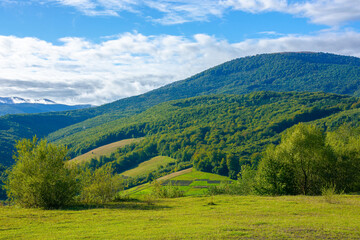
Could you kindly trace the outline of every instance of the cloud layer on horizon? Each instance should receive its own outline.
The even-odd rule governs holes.
[[[81,103],[100,104],[139,94],[178,80],[183,79],[213,66],[235,58],[263,53],[290,51],[320,51],[360,57],[360,33],[352,31],[340,32],[324,32],[313,35],[287,35],[274,38],[250,39],[236,43],[232,43],[204,34],[197,34],[191,38],[169,35],[147,36],[137,33],[125,33],[110,39],[105,39],[99,43],[94,43],[84,39],[71,37],[60,39],[61,44],[57,45],[35,38],[21,38],[13,36],[0,36],[0,86],[0,96],[17,96],[31,98],[48,98],[58,102],[70,104]]]

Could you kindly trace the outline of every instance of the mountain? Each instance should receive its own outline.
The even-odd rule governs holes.
[[[27,99],[16,97],[0,97],[0,116],[8,114],[32,113],[52,112],[57,111],[63,111],[87,108],[91,107],[91,105],[70,105],[58,104],[52,100],[46,99]]]
[[[26,99],[18,97],[0,97],[0,104],[20,104],[24,103],[39,104],[57,104],[53,101],[48,99]]]
[[[92,131],[91,129],[103,129],[113,121],[138,114],[153,106],[167,101],[204,95],[215,94],[244,94],[256,91],[275,91],[279,92],[290,91],[301,91],[315,92],[319,91],[360,96],[360,58],[323,53],[278,53],[276,54],[266,54],[236,59],[212,68],[187,79],[173,83],[141,95],[124,99],[89,110],[78,110],[56,114],[45,114],[28,116],[0,117],[0,153],[2,158],[0,162],[10,162],[14,140],[36,134],[40,137],[48,136],[48,140],[72,144],[82,141],[81,137]],[[99,139],[98,143],[110,141],[107,139]],[[45,127],[37,122],[47,122]],[[122,140],[115,138],[111,140]],[[63,119],[58,122],[58,118]]]
[[[143,140],[136,144],[129,145],[107,156],[103,156],[89,163],[89,167],[95,168],[108,163],[119,173],[132,168],[156,156],[165,156],[177,159],[173,167],[179,169],[184,164],[193,163],[198,170],[225,175],[234,178],[239,171],[239,158],[241,164],[250,163],[257,164],[261,153],[269,143],[279,143],[281,133],[288,128],[300,122],[309,122],[327,130],[333,130],[345,123],[357,125],[360,119],[360,99],[343,95],[323,93],[271,92],[255,92],[250,94],[240,95],[220,94],[196,97],[162,103],[134,116],[121,119],[81,132],[75,141],[65,142],[70,144],[70,151],[74,156],[117,139],[126,139],[132,137],[143,137]],[[237,163],[232,165],[228,162],[233,160]]]

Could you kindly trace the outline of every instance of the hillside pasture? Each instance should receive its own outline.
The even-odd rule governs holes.
[[[119,141],[109,144],[99,147],[81,155],[72,159],[68,161],[68,164],[81,164],[86,162],[89,161],[94,158],[98,158],[101,156],[110,156],[110,154],[114,152],[119,148],[123,147],[129,144],[138,142],[142,140],[144,138],[130,138],[132,139],[127,139]]]
[[[175,162],[175,159],[169,157],[163,156],[158,156],[146,161],[141,163],[136,167],[120,174],[129,177],[136,177],[141,175],[145,175],[156,170],[161,166],[164,166],[169,163]]]
[[[191,168],[173,173],[157,179],[157,181],[163,186],[170,184],[171,185],[178,186],[181,191],[183,191],[185,196],[197,196],[206,195],[208,191],[207,190],[209,186],[213,186],[218,185],[223,182],[232,182],[228,177],[222,176],[215,174],[198,171],[192,168]],[[143,198],[147,195],[151,193],[153,186],[149,183],[148,183],[126,190],[124,194],[131,197],[138,197]]]

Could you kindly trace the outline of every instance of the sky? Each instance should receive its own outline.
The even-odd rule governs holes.
[[[360,0],[0,0],[0,97],[47,98],[64,104],[88,104],[99,105],[146,92],[178,80],[184,79],[209,68],[233,59],[257,54],[290,51],[304,51],[325,52],[360,57]]]

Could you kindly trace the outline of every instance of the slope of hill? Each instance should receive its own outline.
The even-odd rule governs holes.
[[[86,111],[79,110],[66,113],[66,121],[59,123],[55,119],[58,115],[48,114],[35,116],[40,122],[46,118],[49,125],[44,129],[30,123],[25,126],[19,123],[28,121],[28,115],[14,118],[0,118],[0,152],[2,156],[1,162],[11,162],[10,158],[13,147],[14,140],[36,134],[41,137],[48,134],[51,141],[60,140],[65,143],[75,141],[78,132],[88,131],[101,125],[110,123],[124,117],[132,116],[160,103],[167,101],[202,95],[221,93],[242,94],[261,90],[284,91],[322,91],[335,93],[348,94],[356,96],[360,94],[359,88],[360,84],[360,59],[356,58],[323,53],[279,53],[277,54],[265,54],[237,59],[210,69],[189,78],[163,87],[138,96],[127,98]]]
[[[115,169],[119,173],[132,168],[138,164],[156,156],[168,156],[176,159],[178,163],[191,161],[199,169],[206,171],[234,177],[239,170],[239,158],[242,163],[257,162],[261,151],[270,143],[277,143],[280,138],[280,132],[300,122],[311,122],[322,121],[321,127],[335,128],[347,121],[358,123],[360,112],[358,98],[341,95],[320,93],[302,93],[290,92],[286,93],[268,92],[257,92],[244,95],[212,95],[172,101],[160,104],[140,114],[127,118],[117,120],[74,135],[74,139],[68,138],[66,143],[70,143],[70,151],[74,155],[102,145],[106,142],[111,142],[131,136],[138,137],[146,137],[140,143],[124,148],[103,161],[103,165],[110,162]],[[347,112],[353,117],[351,118],[342,118]]]
[[[166,166],[166,164],[175,162],[175,159],[169,158],[171,157],[157,156],[158,157],[154,157],[147,161],[141,163],[136,167],[132,169],[126,171],[120,174],[127,177],[135,177],[143,175],[146,175],[156,170],[160,167],[162,167]]]
[[[187,79],[170,84],[141,95],[120,100],[104,106],[117,111],[121,110],[121,116],[130,115],[141,112],[150,107],[166,101],[180,99],[197,96],[222,93],[233,94],[243,94],[258,91],[277,91],[281,92],[288,91],[304,91],[315,92],[320,91],[332,93],[345,94],[356,96],[360,96],[360,58],[350,57],[324,53],[279,53],[277,54],[265,54],[236,59],[212,68]],[[55,140],[74,133],[80,130],[77,125],[74,125],[63,129],[50,135],[50,140]],[[102,116],[99,118],[91,119],[82,123],[87,128],[102,124]]]
[[[198,171],[192,168],[190,168],[181,171],[169,174],[156,180],[163,186],[169,184],[174,185],[178,187],[180,191],[183,191],[185,196],[194,196],[203,195],[207,194],[207,190],[209,186],[215,186],[220,184],[223,182],[232,182],[228,177],[222,176],[215,174]],[[139,197],[152,193],[153,186],[149,183],[147,183],[127,190],[122,194],[132,197]]]
[[[108,157],[109,156],[119,148],[123,147],[129,144],[138,142],[142,140],[142,138],[136,138],[138,139],[132,138],[134,139],[127,139],[119,141],[109,144],[99,147],[81,155],[74,158],[68,161],[68,164],[81,164],[87,162],[88,162],[92,159],[96,159],[102,157],[100,156],[104,156]]]

